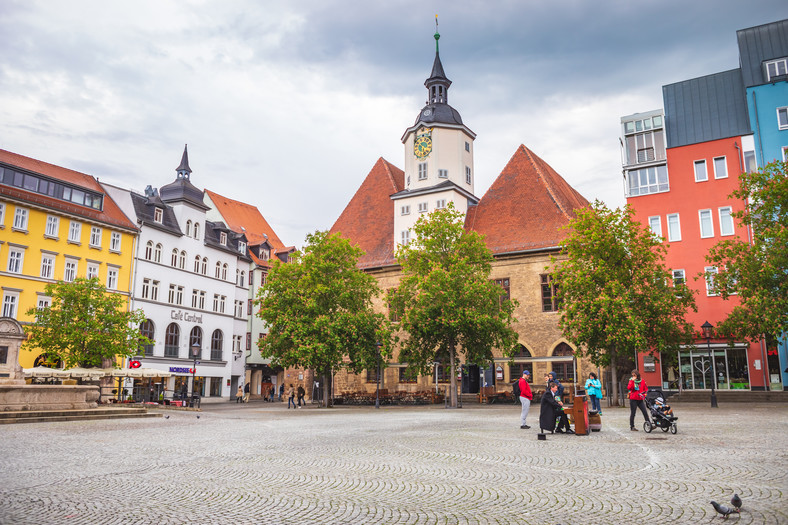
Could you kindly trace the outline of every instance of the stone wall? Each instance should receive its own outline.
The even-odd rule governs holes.
[[[99,397],[99,387],[90,385],[0,385],[0,410],[7,411],[48,410],[60,410],[96,408]]]

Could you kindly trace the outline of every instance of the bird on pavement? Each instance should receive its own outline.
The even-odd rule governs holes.
[[[165,419],[169,419],[170,416],[169,415],[165,415]]]
[[[200,419],[200,415],[195,416],[198,418],[196,419]]]
[[[735,493],[732,498],[731,500],[731,504],[737,509],[741,509],[743,503],[742,500],[739,495]]]
[[[728,507],[720,504],[712,500],[711,503],[714,508],[716,512],[722,515],[723,519],[727,519],[731,513],[737,513],[740,511],[737,509]]]

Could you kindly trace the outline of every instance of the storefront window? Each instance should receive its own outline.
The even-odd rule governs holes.
[[[708,352],[701,347],[691,351],[684,351],[679,353],[679,364],[681,388],[686,389],[711,389],[712,376],[715,382],[715,389],[721,390],[734,389],[750,389],[749,381],[746,348],[713,348],[713,366]],[[672,386],[669,369],[668,374],[668,383]]]
[[[210,396],[217,397],[221,397],[222,393],[222,377],[214,377],[210,379]]]

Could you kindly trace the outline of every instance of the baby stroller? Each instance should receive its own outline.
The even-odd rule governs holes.
[[[648,421],[644,422],[644,429],[648,434],[655,428],[661,428],[663,432],[668,432],[669,429],[672,434],[677,434],[677,427],[676,422],[679,418],[671,414],[667,414],[662,405],[664,405],[664,395],[662,391],[658,389],[652,390],[650,389],[646,396],[645,403],[651,415],[652,421]]]

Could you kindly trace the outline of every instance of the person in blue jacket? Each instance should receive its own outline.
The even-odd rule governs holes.
[[[594,372],[590,372],[589,377],[585,383],[585,387],[587,394],[591,400],[592,410],[601,415],[601,411],[600,400],[602,396],[601,387],[601,383]]]

